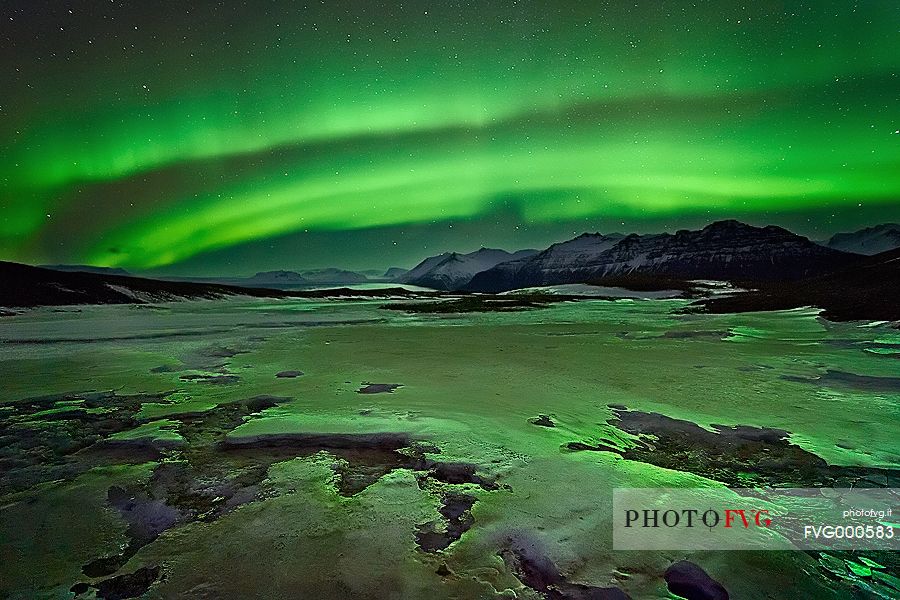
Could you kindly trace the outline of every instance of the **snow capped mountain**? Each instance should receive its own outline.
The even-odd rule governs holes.
[[[597,276],[635,272],[664,273],[671,276],[687,278],[731,279],[762,279],[779,280],[800,278],[827,272],[852,261],[855,257],[840,252],[824,249],[806,238],[777,226],[755,227],[732,220],[715,222],[698,231],[681,230],[672,235],[628,236],[604,254]]]
[[[513,253],[498,249],[482,248],[474,252],[466,254],[452,252],[443,254],[425,259],[404,275],[398,278],[397,281],[436,289],[449,290],[459,289],[466,285],[476,273],[489,269],[502,262],[513,261],[533,256],[538,251],[532,250],[523,250]]]
[[[466,288],[475,291],[502,291],[523,287],[583,282],[608,276],[651,273],[687,279],[715,279],[730,280],[753,279],[784,280],[816,275],[850,264],[857,256],[820,246],[803,237],[779,227],[755,227],[731,220],[717,222],[697,231],[682,230],[672,234],[614,236],[586,235],[553,246],[527,260],[502,264],[474,276]]]
[[[407,283],[412,283],[413,281],[425,276],[427,273],[436,267],[450,256],[451,252],[446,252],[439,255],[426,258],[404,274],[396,278],[396,282]]]
[[[539,263],[542,270],[550,270],[564,268],[574,263],[585,264],[590,264],[626,236],[618,233],[607,235],[596,233],[585,233],[575,238],[565,242],[554,244],[534,257],[534,262]]]
[[[352,271],[335,268],[323,268],[325,269],[307,270],[302,272],[302,276],[307,282],[314,283],[363,283],[368,281],[367,277],[360,273]]]
[[[308,270],[301,273],[285,270],[279,270],[259,272],[251,277],[241,278],[201,278],[189,279],[195,281],[212,282],[249,287],[268,287],[281,288],[294,287],[313,284],[317,285],[362,283],[370,280],[362,273],[335,268],[324,268],[322,269]]]
[[[466,288],[476,291],[501,291],[534,285],[542,285],[552,282],[543,280],[556,279],[552,273],[568,271],[574,265],[582,264],[587,265],[595,263],[602,254],[625,237],[621,234],[612,234],[608,236],[597,233],[585,233],[571,240],[551,245],[547,249],[533,255],[503,262],[474,275]],[[533,284],[518,285],[520,280],[531,280]],[[551,283],[570,283],[570,281],[554,281]]]
[[[257,285],[261,286],[270,285],[279,285],[302,284],[307,283],[306,279],[298,273],[292,271],[278,270],[273,271],[257,272],[254,276],[240,280],[234,280],[242,285]]]
[[[830,248],[847,252],[853,252],[865,255],[873,255],[900,247],[900,224],[892,223],[886,223],[852,232],[836,234],[823,244]]]
[[[383,273],[382,277],[390,279],[395,279],[407,274],[409,270],[398,267],[390,267]]]

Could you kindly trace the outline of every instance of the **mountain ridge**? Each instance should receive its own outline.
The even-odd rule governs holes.
[[[826,248],[778,226],[757,227],[734,220],[725,220],[712,223],[699,230],[680,230],[674,233],[646,234],[630,234],[618,239],[600,235],[594,238],[581,236],[554,245],[533,257],[512,265],[500,264],[486,271],[475,274],[465,288],[469,291],[498,292],[523,287],[575,283],[629,274],[652,274],[689,279],[716,279],[727,280],[760,279],[787,280],[804,278],[838,269],[858,259],[858,255]]]
[[[819,276],[790,282],[762,282],[749,291],[733,295],[721,296],[704,299],[689,307],[689,311],[717,313],[782,310],[812,306],[822,309],[821,315],[827,319],[836,321],[873,320],[900,322],[900,303],[896,299],[896,290],[900,288],[900,247],[874,255],[863,257],[852,266]]]
[[[61,271],[0,260],[0,308],[32,308],[42,306],[63,306],[97,304],[149,304],[173,301],[215,299],[238,296],[269,298],[421,297],[437,292],[414,292],[398,287],[360,290],[344,287],[310,290],[289,290],[231,285],[207,281],[168,280],[81,271]],[[0,317],[12,314],[0,310]]]
[[[821,244],[833,249],[853,252],[865,255],[874,255],[900,247],[900,223],[884,223],[851,232],[837,233]]]
[[[521,250],[511,253],[501,249],[487,248],[483,247],[478,250],[468,253],[447,252],[434,256],[426,258],[405,274],[395,280],[399,282],[448,291],[462,288],[476,274],[503,262],[518,260],[537,253],[537,250]]]

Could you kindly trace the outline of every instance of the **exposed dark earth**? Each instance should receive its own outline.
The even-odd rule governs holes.
[[[689,472],[736,487],[786,486],[801,487],[900,487],[900,470],[857,467],[843,467],[830,465],[820,457],[790,442],[790,433],[782,430],[739,425],[735,426],[711,425],[712,432],[690,421],[674,419],[660,414],[629,410],[619,405],[610,407],[616,416],[610,423],[622,431],[636,436],[636,444],[620,449],[607,439],[598,443],[570,442],[564,446],[571,451],[600,451],[617,453],[625,459],[643,462],[665,468]]]
[[[100,599],[140,597],[163,573],[160,566],[144,567],[133,572],[114,576],[141,548],[155,541],[163,532],[194,522],[212,522],[245,504],[271,497],[272,491],[264,486],[271,464],[325,451],[334,457],[334,485],[339,494],[349,497],[357,494],[396,468],[416,471],[419,487],[440,499],[439,519],[421,524],[416,533],[417,546],[424,552],[444,551],[475,523],[470,511],[478,498],[454,488],[470,484],[487,491],[499,488],[492,478],[480,474],[477,465],[433,460],[427,454],[441,453],[436,447],[416,441],[406,434],[287,434],[228,441],[225,436],[251,416],[290,400],[282,397],[259,396],[219,405],[206,411],[178,413],[171,418],[177,423],[172,430],[183,438],[179,443],[145,439],[108,441],[104,436],[143,424],[135,415],[143,401],[162,402],[166,396],[118,396],[113,392],[96,393],[74,393],[27,399],[12,405],[14,413],[3,421],[2,437],[4,490],[23,489],[49,479],[72,478],[89,468],[108,462],[160,460],[146,484],[136,488],[109,487],[107,501],[125,521],[128,541],[120,554],[98,557],[81,567],[88,580],[75,582],[70,589],[77,597],[93,588]],[[27,426],[36,414],[64,402],[78,402],[84,407],[55,413],[36,431]],[[391,392],[398,384],[369,384],[367,393]],[[102,417],[85,412],[88,407],[105,409]]]
[[[381,308],[412,313],[431,313],[435,314],[448,313],[495,312],[510,312],[544,308],[554,303],[584,299],[578,296],[553,295],[547,294],[493,295],[480,294],[478,295],[468,295],[435,301],[425,301],[385,304]]]
[[[729,600],[729,594],[722,585],[713,579],[699,566],[688,561],[680,561],[670,566],[666,571],[664,576],[668,587],[671,592],[688,600]]]
[[[516,536],[508,539],[500,554],[506,564],[523,584],[548,600],[627,600],[631,598],[621,590],[615,587],[598,587],[569,582],[552,561],[542,553],[537,543],[526,536]]]
[[[131,454],[116,452],[117,445],[108,441],[109,436],[134,428],[139,424],[135,416],[145,402],[164,402],[168,394],[145,394],[120,396],[115,391],[60,394],[30,398],[0,406],[0,488],[6,492],[23,490],[43,482],[61,478],[70,478],[104,460],[107,453],[140,462],[160,457],[160,449],[152,444],[138,445]]]
[[[295,378],[303,375],[303,372],[298,370],[287,370],[285,371],[281,371],[276,373],[276,377],[281,378]]]
[[[363,383],[362,387],[356,391],[357,393],[364,394],[369,394],[392,393],[398,388],[402,387],[402,384],[380,383]]]

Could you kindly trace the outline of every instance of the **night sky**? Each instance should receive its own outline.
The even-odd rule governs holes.
[[[587,231],[657,231],[700,226],[722,217],[781,224],[814,238],[900,218],[900,35],[900,2],[886,1],[608,2],[586,1],[263,1],[244,2],[4,0],[0,13],[0,258],[32,263],[86,263],[154,273],[235,274],[273,268],[409,266],[428,254],[487,246],[535,248]]]

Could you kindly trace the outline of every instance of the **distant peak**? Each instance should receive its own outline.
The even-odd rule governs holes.
[[[900,224],[894,223],[884,223],[862,229],[855,233],[868,233],[896,231],[900,231]]]
[[[755,227],[734,219],[728,219],[724,220],[716,221],[704,227],[702,231],[721,230],[755,229]]]
[[[779,226],[773,225],[769,225],[762,227],[753,226],[736,220],[724,220],[712,223],[701,230],[701,234],[705,235],[748,236],[761,236],[770,238],[795,239],[803,237]],[[690,236],[690,231],[686,233]]]
[[[299,276],[299,273],[293,271],[281,270],[274,270],[272,271],[265,271],[257,272],[253,277],[274,276]]]
[[[627,236],[619,232],[615,232],[606,234],[598,232],[585,232],[572,239],[574,240],[591,239],[595,239],[603,241],[621,239]]]

